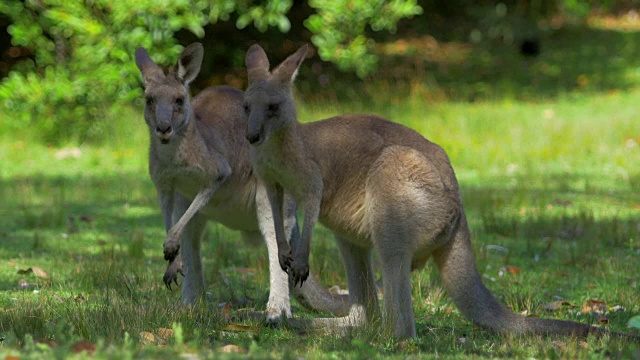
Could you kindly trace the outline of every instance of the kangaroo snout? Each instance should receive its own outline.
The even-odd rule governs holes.
[[[246,138],[252,146],[253,145],[259,145],[261,142],[261,137],[259,133],[255,134],[249,134],[249,132],[246,136]]]
[[[162,126],[156,126],[155,130],[156,134],[163,144],[164,144],[168,143],[171,138],[173,134],[173,130],[171,126],[169,125],[166,125]]]

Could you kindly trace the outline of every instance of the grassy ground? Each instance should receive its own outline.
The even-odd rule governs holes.
[[[617,339],[579,339],[502,336],[476,328],[459,314],[444,292],[433,265],[413,274],[413,298],[419,338],[401,343],[381,335],[375,328],[356,331],[344,337],[264,327],[259,323],[239,322],[232,317],[240,308],[264,309],[269,291],[265,249],[239,245],[239,235],[220,226],[211,225],[204,244],[208,305],[194,309],[178,309],[179,292],[166,290],[160,280],[166,266],[162,258],[163,227],[152,184],[146,172],[146,131],[140,108],[131,108],[109,126],[104,145],[55,148],[29,141],[30,133],[18,138],[4,134],[0,147],[0,356],[7,358],[65,358],[80,350],[96,348],[94,358],[173,358],[178,354],[194,354],[201,358],[222,356],[224,349],[243,351],[256,358],[403,358],[444,357],[565,358],[640,358],[640,345]],[[376,112],[413,128],[447,149],[458,176],[471,228],[478,267],[489,289],[505,304],[519,313],[606,325],[612,330],[625,332],[628,319],[640,313],[640,124],[635,117],[639,96],[637,33],[610,33],[615,42],[595,30],[585,30],[583,46],[596,48],[592,62],[608,61],[609,46],[624,52],[611,74],[598,72],[595,64],[577,70],[558,59],[577,29],[548,38],[548,53],[543,52],[540,59],[528,63],[500,48],[494,52],[474,47],[470,56],[485,54],[489,75],[480,79],[475,59],[470,61],[471,80],[453,65],[443,70],[436,60],[424,60],[434,74],[413,82],[373,80],[376,86],[336,86],[319,97],[301,84],[300,118],[309,121],[347,111]],[[337,251],[329,232],[318,226],[313,240],[311,267],[327,286],[346,286]],[[544,63],[570,72],[553,83],[551,75],[535,71],[540,80],[523,85],[519,65],[544,69]],[[507,62],[504,78],[491,59]],[[362,95],[341,95],[349,91],[361,91],[373,100],[360,102]],[[293,305],[297,316],[315,316],[297,305]],[[474,93],[454,79],[466,80]],[[243,353],[229,353],[228,357],[245,357]],[[580,86],[580,74],[590,81]]]

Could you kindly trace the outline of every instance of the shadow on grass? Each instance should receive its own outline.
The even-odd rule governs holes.
[[[98,303],[110,290],[140,306],[149,301],[166,301],[168,296],[159,280],[165,265],[160,251],[164,233],[152,183],[143,175],[122,174],[115,176],[77,178],[29,178],[13,179],[0,184],[5,201],[0,219],[2,251],[0,262],[10,262],[12,258],[28,264],[32,260],[45,261],[59,274],[54,279],[53,289],[69,285],[71,291],[96,294]],[[615,262],[623,261],[617,251],[627,248],[629,238],[638,238],[640,229],[632,205],[640,200],[636,191],[630,189],[578,188],[571,186],[586,175],[546,174],[532,183],[523,177],[518,179],[519,186],[509,187],[507,179],[500,178],[485,185],[461,184],[466,210],[471,221],[474,245],[481,266],[494,260],[485,248],[489,243],[509,247],[510,257],[499,259],[506,265],[515,258],[530,259],[537,253],[542,254],[545,266],[534,271],[543,271],[546,266],[556,267],[561,264],[563,272],[578,274],[598,263],[598,257],[609,257]],[[244,299],[250,305],[262,306],[266,299],[256,300],[256,294],[266,294],[266,264],[254,250],[238,246],[238,235],[217,227],[210,227],[209,238],[215,238],[215,246],[209,240],[203,247],[207,281],[215,303],[232,299]],[[324,273],[323,280],[328,284],[341,283],[335,274],[342,273],[341,261],[323,259],[328,256],[337,257],[336,247],[327,230],[317,229],[312,252],[312,264]],[[0,289],[15,290],[18,277],[14,272],[0,278]],[[233,269],[240,267],[264,267],[263,273],[255,277],[246,277]],[[462,327],[445,330],[461,338],[460,332],[473,331],[473,325],[466,323]],[[454,348],[445,347],[438,352],[458,353]],[[419,329],[421,336],[430,337],[428,329]],[[263,289],[256,285],[258,278],[262,279]],[[620,303],[631,309],[633,304]],[[637,267],[633,269],[628,274],[637,273]],[[75,226],[76,232],[69,231]]]

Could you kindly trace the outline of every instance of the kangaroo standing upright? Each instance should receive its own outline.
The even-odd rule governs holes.
[[[203,46],[195,42],[181,53],[177,64],[166,73],[151,60],[146,50],[139,48],[136,52],[136,64],[142,74],[146,101],[144,116],[150,132],[149,171],[158,193],[167,236],[164,246],[165,259],[171,261],[163,279],[169,288],[180,272],[185,276],[182,286],[182,303],[193,304],[204,295],[204,283],[200,250],[200,242],[209,219],[241,232],[245,240],[257,240],[262,236],[266,242],[269,256],[270,292],[267,308],[267,321],[279,321],[282,316],[291,317],[288,276],[279,269],[272,215],[265,189],[253,174],[248,158],[249,145],[245,138],[246,120],[242,106],[243,92],[225,86],[208,88],[190,101],[188,85],[198,75],[203,57]],[[345,313],[349,304],[341,298],[332,296],[313,280],[308,288],[303,288],[304,303],[314,308],[335,313]],[[298,232],[293,201],[286,204],[287,227],[291,237],[297,239]]]
[[[292,92],[292,82],[306,54],[305,45],[271,72],[266,54],[260,46],[254,44],[245,55],[249,84],[245,94],[244,106],[248,116],[247,140],[252,144],[251,159],[255,170],[264,181],[272,208],[281,267],[292,275],[295,283],[304,282],[308,275],[309,243],[317,220],[337,234],[337,241],[345,266],[351,303],[364,309],[344,319],[322,319],[324,324],[365,323],[379,312],[371,261],[372,249],[378,253],[382,269],[384,293],[383,325],[398,338],[408,338],[416,335],[410,283],[410,271],[423,266],[432,255],[439,268],[446,291],[463,314],[478,325],[500,332],[581,335],[601,330],[585,324],[567,321],[523,317],[512,312],[498,303],[482,282],[475,265],[467,222],[454,172],[444,150],[409,128],[372,115],[346,115],[307,124],[298,123]],[[283,197],[285,193],[291,195],[304,213],[304,222],[299,245],[293,247],[293,254],[286,240],[283,222]]]

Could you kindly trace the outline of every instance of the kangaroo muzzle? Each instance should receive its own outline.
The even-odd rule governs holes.
[[[164,144],[168,143],[171,139],[174,132],[174,130],[171,124],[172,114],[173,116],[173,110],[171,106],[161,104],[156,107],[156,126],[155,131],[156,135],[161,141]]]
[[[259,122],[249,120],[246,134],[246,138],[252,146],[256,146],[260,145],[264,140],[264,125],[260,123],[260,126],[254,125]]]

